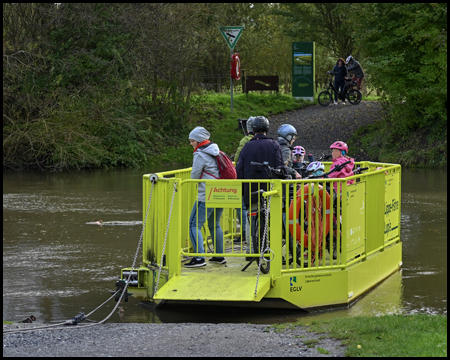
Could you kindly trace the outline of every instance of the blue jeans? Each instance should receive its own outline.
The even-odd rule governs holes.
[[[223,212],[223,208],[206,208],[205,202],[198,202],[198,208],[196,200],[193,207],[190,218],[189,227],[189,234],[195,253],[205,253],[203,239],[201,232],[201,228],[208,219],[208,226],[212,239],[214,245],[215,243],[215,253],[223,253],[223,232],[220,226],[220,219]],[[196,259],[204,259],[204,257],[196,257]]]
[[[242,202],[242,223],[241,220],[241,209],[239,208],[236,209],[237,216],[240,222],[241,222],[240,226],[241,230],[241,233],[245,233],[247,218],[247,211],[244,202]],[[244,238],[245,240],[245,237]]]
[[[337,92],[339,93],[339,91],[344,91],[345,81],[345,80],[341,82],[338,82],[334,81],[334,86]],[[334,95],[335,101],[338,101],[337,95],[336,94]]]

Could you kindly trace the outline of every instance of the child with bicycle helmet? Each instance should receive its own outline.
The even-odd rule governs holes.
[[[279,127],[277,132],[278,134],[278,142],[280,145],[282,152],[283,160],[286,167],[286,171],[287,175],[291,175],[293,179],[301,179],[301,175],[297,171],[293,169],[293,162],[291,148],[297,136],[297,131],[292,125],[288,124],[284,124]]]
[[[292,152],[294,165],[296,163],[301,163],[304,161],[305,149],[301,146],[295,146],[293,151]]]
[[[292,150],[293,162],[293,169],[294,169],[300,174],[302,178],[307,178],[308,174],[306,171],[307,164],[304,160],[305,152],[306,154],[305,149],[301,146],[295,146],[293,152]]]
[[[348,147],[346,143],[342,141],[335,141],[330,147],[332,150],[332,159],[333,163],[330,168],[330,171],[334,169],[336,166],[340,165],[349,160],[352,161],[339,171],[333,172],[329,174],[329,178],[345,178],[353,175],[352,170],[354,166],[354,159],[349,157],[347,154],[348,150]],[[351,185],[355,182],[352,180],[347,181],[347,185]],[[334,188],[337,192],[337,183],[334,183]]]
[[[309,176],[319,177],[324,175],[325,171],[325,167],[323,163],[318,161],[310,163],[307,167],[306,170],[308,172]]]

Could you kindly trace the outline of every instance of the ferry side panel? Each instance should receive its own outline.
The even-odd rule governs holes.
[[[305,308],[346,303],[348,299],[348,295],[347,291],[348,287],[348,279],[346,271],[336,270],[331,271],[323,271],[302,273],[298,272],[284,273],[281,277],[276,279],[274,287],[266,294],[265,298],[276,297],[281,298],[301,308]]]

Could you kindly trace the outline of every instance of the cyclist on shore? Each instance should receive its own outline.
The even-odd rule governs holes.
[[[348,147],[346,143],[341,141],[335,141],[330,147],[332,150],[332,161],[333,163],[330,168],[330,171],[334,169],[338,165],[340,165],[349,160],[352,161],[343,168],[339,171],[333,172],[329,174],[329,178],[345,178],[353,175],[354,159],[349,157],[347,154],[348,152]],[[355,182],[352,180],[348,180],[346,185],[350,185]],[[337,183],[334,183],[334,190],[337,191]],[[342,192],[342,187],[339,191]]]
[[[357,61],[351,55],[349,56],[348,56],[346,60],[347,70],[349,73],[353,73],[352,81],[357,81],[357,89],[361,91],[361,85],[362,81],[365,76],[364,72],[359,62]]]
[[[297,131],[292,125],[288,124],[284,124],[279,127],[277,132],[278,134],[278,142],[280,145],[282,153],[283,161],[286,167],[286,174],[291,175],[293,179],[302,179],[301,175],[293,168],[292,149],[292,146],[297,137]]]
[[[201,253],[205,252],[201,231],[203,224],[207,221],[211,236],[216,245],[215,253],[223,253],[223,232],[220,225],[220,219],[223,212],[223,208],[206,208],[205,197],[205,182],[198,182],[198,198],[195,202],[191,214],[189,224],[189,235],[195,252]],[[216,179],[220,177],[219,171],[216,158],[219,154],[219,147],[214,143],[209,140],[210,134],[205,128],[198,126],[189,135],[189,140],[191,145],[194,149],[194,155],[191,175],[191,179]],[[200,256],[196,257],[194,256],[189,263],[184,266],[190,268],[197,267],[201,267],[206,265],[205,258]],[[209,261],[213,263],[223,264],[227,261],[222,257],[212,257]]]
[[[343,58],[338,58],[337,62],[332,71],[333,75],[335,76],[334,81],[334,86],[337,92],[343,92],[344,90],[345,84],[345,80],[348,75],[348,72]],[[338,98],[336,92],[334,95],[335,98],[334,105],[338,105]],[[343,105],[345,105],[345,97],[343,100]]]

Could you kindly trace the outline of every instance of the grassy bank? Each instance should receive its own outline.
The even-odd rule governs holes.
[[[377,317],[362,317],[340,318],[323,321],[314,321],[308,326],[310,331],[318,334],[317,346],[320,346],[320,337],[327,336],[340,340],[346,347],[346,356],[371,357],[404,357],[417,356],[424,357],[447,356],[447,316],[418,314],[419,315],[389,315]],[[286,325],[279,325],[278,328],[286,328]]]
[[[194,96],[191,101],[192,106],[189,118],[189,128],[185,135],[185,142],[181,136],[181,141],[177,144],[168,144],[161,150],[159,154],[153,157],[151,162],[156,165],[165,164],[180,164],[184,166],[190,166],[192,162],[192,148],[189,144],[188,137],[190,130],[197,126],[204,126],[211,134],[211,141],[215,142],[219,145],[220,149],[230,155],[234,154],[240,140],[243,136],[243,131],[238,129],[238,118],[247,118],[251,116],[263,115],[270,119],[271,115],[302,108],[312,103],[294,99],[291,95],[273,94],[241,94],[233,96],[233,111],[231,114],[231,104],[229,94],[217,93],[207,93],[198,96]]]
[[[376,161],[391,163],[398,163],[403,166],[414,167],[443,167],[447,166],[447,129],[441,129],[428,126],[428,127],[413,129],[406,133],[402,134],[397,132],[390,126],[389,121],[380,121],[371,125],[359,129],[348,142],[350,153],[354,154],[358,152],[367,155],[363,157]]]

